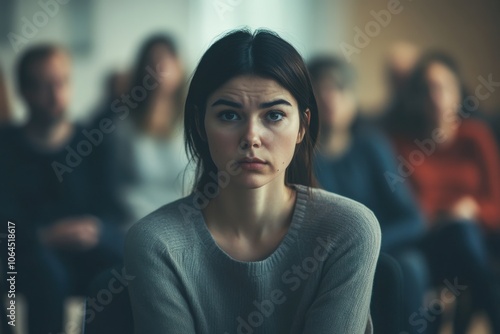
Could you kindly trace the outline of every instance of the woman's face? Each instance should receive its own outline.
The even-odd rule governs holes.
[[[456,119],[459,108],[461,95],[459,81],[455,74],[452,71],[442,64],[436,62],[429,66],[426,72],[426,80],[429,91],[428,102],[428,109],[439,125],[444,125],[445,121],[452,123]]]
[[[235,167],[238,172],[231,180],[231,184],[236,184],[248,188],[258,188],[278,177],[284,179],[284,172],[292,160],[296,146],[303,139],[303,130],[299,134],[300,123],[298,103],[291,93],[273,80],[249,75],[242,75],[232,79],[216,90],[207,100],[204,124],[211,156],[219,171],[227,170],[229,165]],[[237,162],[246,157],[256,158],[265,162],[260,164],[248,164]]]
[[[182,83],[183,72],[180,60],[174,55],[171,52],[166,46],[159,44],[154,46],[151,50],[149,62],[151,67],[157,72],[160,78],[160,83],[163,91],[167,94],[174,94]]]

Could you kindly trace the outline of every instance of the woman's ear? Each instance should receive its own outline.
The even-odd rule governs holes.
[[[297,139],[297,144],[299,144],[303,139],[307,129],[306,128],[301,126],[299,130],[298,136]],[[310,118],[311,114],[309,108],[308,108],[304,111],[307,121],[307,127],[309,127],[310,122]]]

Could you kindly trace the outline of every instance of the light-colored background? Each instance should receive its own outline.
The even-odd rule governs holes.
[[[138,48],[143,40],[151,33],[159,31],[171,32],[178,39],[188,75],[192,71],[202,53],[217,36],[235,27],[248,26],[252,28],[265,27],[275,30],[297,47],[306,58],[317,52],[334,52],[342,55],[341,43],[354,45],[355,27],[365,30],[366,25],[374,19],[370,12],[386,10],[391,0],[162,0],[135,1],[131,0],[58,0],[67,3],[59,5],[58,12],[47,21],[23,47],[46,41],[53,41],[72,46],[74,51],[74,98],[70,114],[76,119],[84,119],[99,101],[103,79],[110,70],[122,70],[132,65]],[[500,0],[400,0],[401,12],[391,16],[391,22],[375,36],[370,38],[370,43],[351,58],[359,73],[359,96],[362,108],[375,111],[384,99],[385,90],[383,84],[382,67],[384,56],[391,45],[398,40],[408,40],[423,48],[440,48],[453,54],[461,66],[469,87],[474,88],[477,84],[477,77],[492,74],[495,80],[500,81],[500,23]],[[8,39],[9,31],[22,36],[23,18],[33,23],[33,17],[43,9],[37,0],[0,0],[0,37],[0,63],[7,75],[12,104],[17,121],[23,119],[23,107],[15,95],[13,70],[18,56]],[[500,94],[492,94],[480,107],[489,113],[500,106]],[[56,0],[40,0],[47,3]]]

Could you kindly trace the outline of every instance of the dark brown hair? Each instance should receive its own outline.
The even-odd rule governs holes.
[[[467,94],[463,78],[457,64],[453,58],[445,52],[437,51],[431,51],[422,57],[415,67],[409,79],[408,84],[402,94],[402,100],[399,110],[395,110],[391,117],[390,123],[393,125],[389,128],[393,134],[400,136],[408,136],[416,138],[428,137],[430,133],[436,126],[436,115],[431,114],[426,108],[426,102],[429,98],[430,88],[426,78],[426,74],[430,66],[437,63],[446,67],[456,77],[461,96],[460,101],[462,103]]]
[[[68,54],[67,50],[60,46],[53,44],[43,44],[34,46],[25,51],[18,61],[17,66],[17,76],[18,88],[20,92],[24,92],[30,89],[34,83],[31,67],[33,64],[47,59],[53,55],[60,52]]]

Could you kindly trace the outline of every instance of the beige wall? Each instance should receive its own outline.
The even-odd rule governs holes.
[[[352,54],[352,62],[358,70],[359,80],[359,93],[362,106],[372,110],[384,100],[383,71],[382,67],[384,56],[388,49],[397,40],[409,40],[424,49],[437,48],[448,52],[455,56],[461,68],[468,87],[473,93],[478,83],[478,75],[487,78],[491,73],[494,81],[500,82],[500,1],[496,0],[400,0],[399,14],[392,14],[390,23],[385,27],[381,28],[379,33],[370,38],[370,43],[357,54]],[[397,0],[351,0],[346,14],[350,19],[345,30],[345,38],[337,47],[338,53],[342,42],[355,46],[354,39],[355,35],[354,28],[359,27],[364,31],[367,23],[375,20],[370,11],[378,12],[388,8],[388,4]],[[481,102],[481,107],[487,111],[500,107],[500,88],[498,86],[489,98]]]

